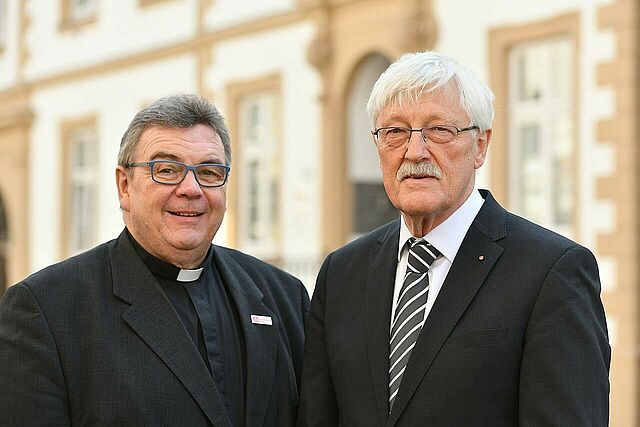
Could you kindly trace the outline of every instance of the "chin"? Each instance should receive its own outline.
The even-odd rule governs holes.
[[[414,217],[425,217],[435,215],[433,214],[437,211],[424,206],[414,207],[413,206],[409,208],[401,209],[401,211],[406,215],[408,215]]]
[[[171,240],[172,242],[172,246],[177,249],[186,251],[196,249],[204,244],[206,240],[203,236],[186,236],[174,235]]]
[[[393,203],[399,210],[406,214],[414,216],[423,216],[432,214],[443,209],[443,202],[423,193],[421,194],[413,194],[409,197],[402,197],[397,204]]]

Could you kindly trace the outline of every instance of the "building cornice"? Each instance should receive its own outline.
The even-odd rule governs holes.
[[[229,28],[200,33],[189,39],[178,42],[168,46],[162,46],[142,53],[136,52],[117,58],[108,60],[83,67],[65,71],[29,80],[25,76],[22,81],[22,86],[28,90],[40,89],[70,82],[85,78],[97,76],[118,70],[187,54],[197,55],[202,49],[227,40],[250,35],[277,28],[302,22],[311,18],[313,12],[300,9],[293,11],[265,18],[261,18]],[[0,92],[0,99],[15,89],[13,88]]]

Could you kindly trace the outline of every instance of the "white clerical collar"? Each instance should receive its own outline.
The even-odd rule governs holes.
[[[136,251],[154,276],[168,280],[182,282],[182,283],[195,281],[199,279],[203,271],[212,261],[213,246],[210,247],[200,268],[194,269],[181,269],[174,265],[151,254],[139,244],[127,229],[127,233]]]
[[[178,274],[176,280],[180,282],[191,282],[197,280],[200,276],[203,270],[203,268],[200,268],[196,269],[181,269]]]

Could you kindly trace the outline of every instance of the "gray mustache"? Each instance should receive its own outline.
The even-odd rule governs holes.
[[[396,176],[398,181],[402,181],[403,179],[412,175],[424,176],[428,176],[433,177],[440,179],[442,176],[442,171],[434,164],[430,162],[424,162],[416,163],[404,161],[401,165],[397,172]]]

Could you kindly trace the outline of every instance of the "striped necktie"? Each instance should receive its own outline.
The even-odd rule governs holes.
[[[390,339],[389,374],[389,411],[391,411],[400,386],[403,374],[423,324],[429,288],[428,270],[433,261],[441,256],[440,252],[427,242],[423,240],[418,240],[412,237],[409,241],[409,250],[407,270],[399,296],[391,329]]]

